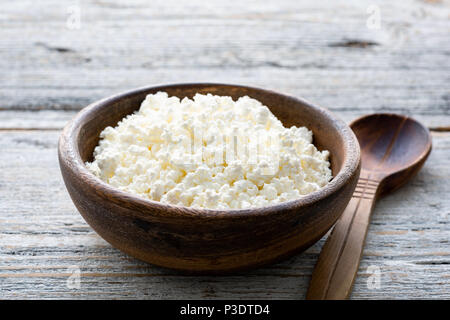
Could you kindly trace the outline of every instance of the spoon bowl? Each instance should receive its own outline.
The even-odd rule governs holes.
[[[370,171],[373,178],[380,181],[379,191],[379,196],[387,194],[402,186],[420,170],[431,151],[431,137],[427,128],[415,120],[405,116],[394,114],[372,114],[357,119],[352,122],[350,126],[356,135],[360,145],[361,153],[362,169],[365,171]]]

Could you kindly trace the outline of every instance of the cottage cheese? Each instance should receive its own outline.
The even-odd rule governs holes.
[[[119,189],[153,200],[168,204],[215,209],[235,209],[266,206],[298,198],[321,188],[332,179],[328,151],[318,151],[312,143],[312,132],[303,126],[286,128],[260,101],[244,96],[233,102],[232,97],[196,94],[194,99],[170,97],[164,92],[148,95],[137,112],[124,118],[114,127],[107,127],[100,133],[100,141],[94,152],[94,161],[86,164],[88,169],[102,180]]]

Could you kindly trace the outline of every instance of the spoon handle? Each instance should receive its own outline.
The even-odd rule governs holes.
[[[346,299],[350,295],[353,283],[357,273],[370,220],[371,213],[375,202],[379,184],[379,180],[374,180],[369,173],[362,171],[353,195],[349,203],[334,228],[323,247],[317,263],[313,272],[306,299]]]

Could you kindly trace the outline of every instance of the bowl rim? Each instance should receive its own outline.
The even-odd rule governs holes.
[[[81,109],[78,113],[64,128],[59,138],[58,147],[58,155],[60,163],[64,163],[66,168],[72,171],[73,175],[80,178],[89,188],[93,188],[102,196],[108,195],[108,200],[119,204],[131,201],[137,205],[153,209],[152,213],[156,215],[162,211],[165,217],[174,215],[178,216],[207,218],[218,217],[232,219],[248,216],[261,216],[268,215],[288,209],[294,209],[311,205],[333,195],[337,191],[343,188],[360,167],[360,151],[359,144],[355,135],[349,126],[340,118],[325,108],[313,104],[304,99],[267,89],[237,84],[231,84],[208,82],[192,82],[188,83],[181,83],[163,84],[146,86],[124,91],[96,101]],[[344,140],[344,161],[337,175],[321,189],[308,194],[296,199],[263,207],[239,209],[213,209],[188,207],[163,203],[138,196],[128,192],[122,191],[108,184],[89,171],[82,160],[77,141],[81,128],[89,115],[102,108],[107,107],[114,102],[150,91],[164,91],[171,88],[180,87],[196,87],[203,88],[210,86],[217,86],[246,89],[259,91],[265,94],[276,95],[296,101],[320,113],[330,120]]]

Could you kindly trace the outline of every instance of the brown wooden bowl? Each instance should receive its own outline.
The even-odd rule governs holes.
[[[359,175],[360,165],[360,149],[356,137],[347,125],[328,111],[302,100],[271,91],[243,86],[219,84],[176,84],[136,89],[98,101],[86,107],[64,128],[59,141],[59,162],[64,181],[74,203],[83,217],[96,232],[115,247],[137,258],[156,265],[187,271],[217,273],[246,269],[277,261],[306,249],[320,239],[338,219],[352,195]],[[330,150],[333,176],[332,181],[320,190],[293,201],[257,209],[221,210],[197,209],[170,205],[148,200],[119,190],[107,184],[88,171],[84,163],[92,160],[94,147],[98,144],[100,132],[107,126],[114,126],[125,116],[137,110],[147,94],[154,93],[165,90],[170,96],[192,97],[197,93],[207,93],[230,96],[234,99],[247,95],[262,102],[287,126],[305,126],[313,131],[315,145],[320,149]]]

